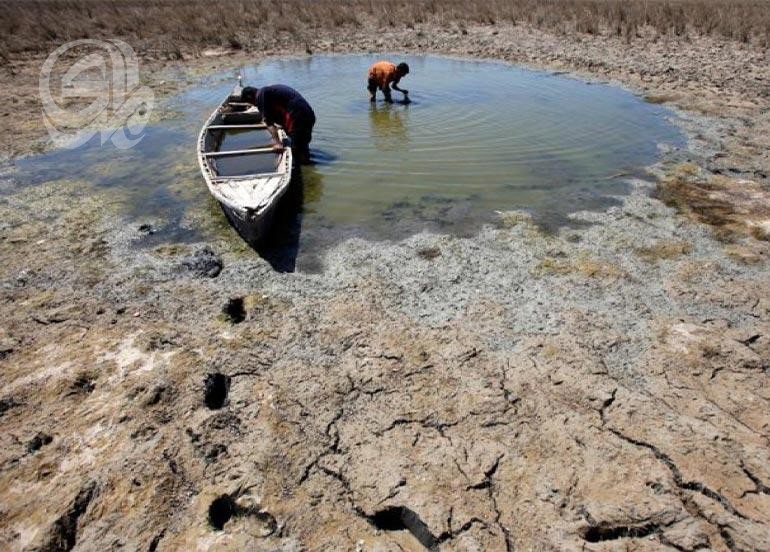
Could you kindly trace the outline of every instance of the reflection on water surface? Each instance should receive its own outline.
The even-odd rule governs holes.
[[[568,212],[608,206],[610,195],[623,193],[624,185],[618,175],[633,174],[656,160],[659,143],[679,144],[683,139],[667,118],[672,114],[660,106],[649,104],[621,89],[489,62],[464,61],[437,57],[406,57],[412,71],[401,84],[410,89],[411,105],[370,103],[365,88],[367,67],[378,58],[371,56],[320,56],[271,62],[244,69],[245,82],[256,85],[284,82],[300,90],[313,106],[318,118],[312,146],[316,165],[303,168],[302,221],[298,247],[329,241],[328,236],[361,232],[371,237],[400,237],[423,228],[452,232],[471,232],[494,217],[494,211],[526,208],[544,223],[558,224]],[[209,113],[234,84],[230,74],[208,76],[201,85],[170,100],[180,116],[147,129],[143,140],[131,150],[117,150],[110,144],[101,147],[96,140],[76,150],[62,150],[20,161],[19,167],[33,183],[61,179],[85,179],[113,190],[122,199],[127,216],[140,220],[149,217],[164,219],[167,239],[190,240],[205,236],[207,228],[190,228],[189,222],[212,216],[208,194],[198,170],[195,154],[197,132]],[[259,146],[269,141],[266,131],[228,135],[226,149]]]

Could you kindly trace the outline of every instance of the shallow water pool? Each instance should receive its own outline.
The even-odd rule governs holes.
[[[255,86],[281,82],[297,88],[314,107],[318,119],[311,148],[316,165],[302,168],[301,233],[321,243],[325,236],[359,233],[371,237],[400,237],[424,228],[450,232],[472,232],[495,217],[495,211],[526,209],[545,225],[559,226],[572,211],[603,208],[626,189],[622,177],[639,173],[657,160],[660,144],[679,146],[683,138],[669,119],[673,113],[616,87],[586,83],[569,77],[517,68],[501,63],[459,60],[432,56],[388,56],[395,62],[408,61],[412,72],[400,84],[410,90],[411,104],[400,104],[401,94],[394,91],[395,104],[370,103],[366,89],[367,68],[380,56],[349,55],[277,60],[242,69],[245,83]],[[18,166],[33,182],[78,177],[112,189],[123,198],[128,217],[159,217],[167,221],[166,239],[195,239],[199,234],[186,223],[190,210],[208,211],[205,216],[218,217],[196,167],[195,142],[201,124],[235,83],[232,72],[208,76],[197,86],[169,100],[169,106],[179,112],[177,117],[146,129],[143,140],[131,150],[118,150],[95,140],[76,150],[62,150],[20,161]],[[251,143],[249,136],[232,136],[233,147]]]
[[[678,130],[666,119],[671,113],[619,88],[586,83],[567,77],[515,68],[501,63],[468,61],[435,57],[407,57],[412,72],[400,83],[410,91],[411,105],[384,104],[381,94],[375,104],[370,104],[365,87],[367,69],[377,56],[330,56],[272,62],[246,72],[246,79],[257,84],[283,82],[300,89],[319,115],[313,144],[319,164],[305,174],[322,189],[306,203],[311,212],[337,223],[374,224],[393,209],[410,205],[413,216],[419,217],[420,208],[430,204],[454,202],[464,203],[466,216],[483,219],[495,210],[523,208],[538,212],[547,223],[546,210],[553,216],[605,204],[608,195],[622,192],[621,176],[636,173],[656,160],[659,144],[679,142]],[[394,100],[402,99],[401,93],[394,92]]]

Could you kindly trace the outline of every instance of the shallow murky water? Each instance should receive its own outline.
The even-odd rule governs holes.
[[[591,85],[571,78],[513,68],[507,65],[431,57],[407,58],[412,71],[401,84],[410,91],[411,105],[368,103],[364,77],[375,56],[344,56],[272,62],[246,74],[254,82],[285,82],[302,91],[320,115],[314,142],[320,164],[310,173],[323,190],[307,204],[313,212],[335,222],[363,223],[407,202],[418,208],[422,202],[462,201],[480,217],[495,210],[519,208],[565,212],[601,204],[600,196],[621,191],[617,176],[634,172],[654,161],[658,143],[676,141],[678,133],[666,119],[667,112],[615,87]]]
[[[275,61],[244,69],[245,82],[253,85],[283,82],[299,89],[314,107],[318,118],[311,147],[317,165],[303,168],[301,234],[315,237],[342,232],[348,236],[354,228],[373,237],[398,237],[426,227],[444,231],[473,231],[494,217],[494,211],[525,208],[546,224],[559,225],[566,214],[582,209],[602,208],[612,201],[609,196],[624,192],[623,176],[637,173],[657,159],[659,143],[678,145],[683,139],[668,119],[672,113],[618,88],[587,83],[567,77],[520,69],[499,63],[456,60],[438,57],[393,57],[394,61],[408,61],[412,72],[401,83],[410,90],[411,105],[370,103],[365,89],[367,68],[378,56],[315,56],[306,58]],[[32,180],[85,179],[110,188],[123,198],[126,211],[132,218],[157,217],[167,220],[166,231],[157,239],[186,240],[199,236],[183,224],[190,210],[208,211],[207,216],[222,216],[213,209],[194,155],[196,135],[204,119],[233,85],[232,73],[205,78],[200,86],[170,100],[170,106],[181,113],[174,119],[146,129],[144,139],[131,150],[117,150],[110,144],[100,146],[97,139],[76,150],[62,150],[20,161],[17,166]],[[229,137],[229,147],[264,144],[267,136],[247,133]]]

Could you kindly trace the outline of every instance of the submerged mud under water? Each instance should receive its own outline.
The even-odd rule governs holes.
[[[362,235],[372,238],[399,238],[426,228],[443,232],[469,234],[494,218],[495,211],[528,209],[541,224],[552,227],[563,224],[569,212],[607,207],[614,196],[625,192],[624,176],[638,173],[656,160],[661,142],[676,146],[683,140],[668,118],[671,112],[617,88],[586,83],[567,77],[515,68],[504,64],[431,57],[406,57],[413,71],[401,84],[411,90],[412,104],[369,103],[365,88],[366,70],[376,57],[357,56],[323,56],[275,61],[244,69],[245,82],[255,85],[283,82],[299,89],[313,105],[318,117],[312,147],[316,165],[304,168],[287,217],[296,209],[302,215],[278,228],[280,248],[289,250],[289,257],[304,249],[314,250],[343,236]],[[219,217],[199,174],[194,152],[197,133],[204,119],[233,85],[232,74],[217,74],[202,81],[200,86],[169,100],[180,116],[146,129],[143,140],[131,150],[118,150],[112,144],[100,145],[98,138],[76,150],[61,150],[18,162],[28,182],[45,182],[61,179],[82,179],[113,189],[129,220],[156,222],[143,243],[155,245],[164,241],[193,241],[225,226],[195,224],[205,217]],[[232,136],[233,145],[264,145],[265,132]]]

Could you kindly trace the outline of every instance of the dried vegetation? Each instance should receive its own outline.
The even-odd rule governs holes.
[[[693,219],[713,227],[717,238],[726,241],[748,234],[759,240],[768,240],[770,234],[770,194],[762,184],[749,180],[737,180],[718,175],[708,174],[689,164],[682,164],[658,185],[657,195],[662,201]]]
[[[211,3],[203,0],[114,0],[5,0],[0,15],[0,56],[48,51],[55,45],[78,39],[123,38],[146,54],[177,58],[185,52],[219,46],[240,49],[256,45],[260,36],[269,33],[289,33],[302,43],[316,30],[346,27],[382,28],[431,24],[456,27],[461,33],[468,24],[526,24],[553,32],[619,35],[630,41],[641,35],[668,36],[712,35],[766,47],[770,42],[770,5],[767,0],[737,0],[729,2],[714,0],[492,0],[485,2],[468,2],[461,0],[313,0],[286,0],[279,2],[264,0],[222,0],[213,10]]]

